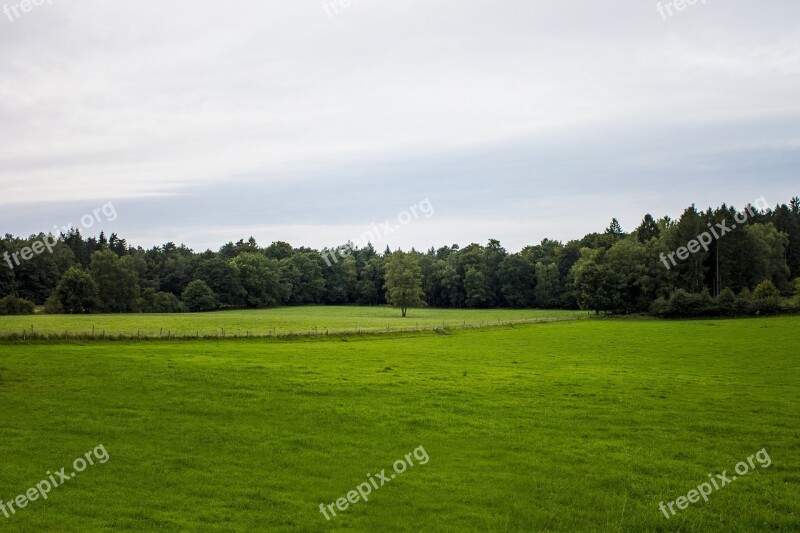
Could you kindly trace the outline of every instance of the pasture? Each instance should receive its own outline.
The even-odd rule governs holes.
[[[800,529],[800,350],[798,317],[710,321],[591,320],[361,337],[344,335],[277,342],[268,339],[135,342],[0,343],[0,500],[7,502],[53,473],[102,443],[110,459],[87,469],[40,499],[0,520],[2,531],[400,531],[404,532],[529,531],[795,531]],[[659,502],[673,500],[762,449],[768,450],[772,465],[751,472],[668,519],[658,509]],[[318,508],[345,496],[368,478],[422,445],[429,457],[328,521]],[[369,323],[367,314],[328,322],[343,329]],[[237,313],[231,318],[241,329],[254,327],[257,313]],[[284,319],[287,328],[309,325],[300,309]],[[407,320],[425,319],[441,321],[442,313],[424,310]],[[191,315],[201,327],[211,328],[213,315]],[[479,314],[452,313],[451,320],[478,320]],[[149,316],[95,319],[144,321]]]
[[[58,335],[88,335],[94,330],[96,336],[109,335],[156,337],[176,336],[180,337],[209,336],[213,337],[230,336],[277,336],[291,334],[354,333],[411,330],[439,327],[477,327],[544,320],[580,318],[588,316],[586,312],[554,310],[514,310],[510,309],[482,310],[413,309],[407,318],[402,318],[399,311],[386,306],[368,307],[342,306],[308,306],[265,309],[224,311],[204,313],[155,314],[39,315],[17,316],[0,316],[0,337],[23,332]]]

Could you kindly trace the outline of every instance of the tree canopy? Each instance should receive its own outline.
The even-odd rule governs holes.
[[[135,247],[116,234],[84,237],[76,228],[60,236],[51,253],[40,253],[12,267],[0,260],[0,299],[13,296],[5,305],[6,312],[28,312],[34,303],[49,312],[175,312],[190,309],[258,308],[285,305],[378,305],[391,304],[403,310],[423,305],[447,308],[537,307],[593,310],[597,312],[674,314],[693,295],[703,301],[706,291],[717,309],[740,313],[766,311],[771,298],[753,299],[754,291],[768,280],[784,301],[800,291],[794,280],[800,278],[800,199],[794,198],[788,203],[765,209],[749,207],[747,223],[736,223],[742,212],[727,204],[703,211],[689,205],[676,220],[645,215],[640,225],[628,235],[616,218],[605,230],[563,243],[549,238],[510,253],[494,238],[485,244],[451,245],[424,251],[378,251],[370,244],[363,247],[331,246],[328,250],[348,249],[347,256],[332,262],[319,251],[278,241],[262,248],[252,237],[199,253],[171,242],[148,249]],[[664,259],[713,227],[736,227],[672,264]],[[21,238],[8,235],[0,239],[0,255],[17,253],[46,236],[42,234]]]

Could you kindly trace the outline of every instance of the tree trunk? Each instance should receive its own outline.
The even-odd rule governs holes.
[[[407,308],[402,308],[402,317],[406,317],[407,315]]]

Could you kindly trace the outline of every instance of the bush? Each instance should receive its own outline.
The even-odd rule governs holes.
[[[44,306],[43,310],[45,314],[64,314],[64,308],[61,302],[56,294],[53,294],[46,300]]]
[[[689,293],[682,289],[677,289],[671,295],[668,304],[667,312],[669,316],[678,317],[691,317],[706,316],[715,313],[716,310],[712,299],[708,291],[698,294]]]
[[[7,315],[29,315],[34,313],[35,305],[34,303],[28,300],[22,299],[12,295],[9,295],[4,298],[0,299],[0,316]]]
[[[716,304],[719,314],[726,316],[733,316],[736,312],[736,297],[734,293],[730,288],[727,287],[722,290],[716,300]]]
[[[143,292],[142,297],[138,302],[138,306],[143,313],[178,313],[186,311],[186,307],[174,294],[165,292],[156,292],[153,288],[148,288]]]
[[[195,280],[188,284],[182,295],[183,302],[190,311],[194,312],[198,312],[214,310],[218,307],[217,299],[214,293],[206,283],[200,280]]]
[[[754,299],[752,303],[752,311],[756,314],[762,315],[763,314],[778,314],[783,308],[779,297],[766,297],[768,298]]]
[[[765,280],[758,285],[755,290],[753,294],[753,300],[776,300],[780,298],[780,292],[771,280]]]
[[[90,275],[77,266],[72,266],[61,278],[56,289],[55,294],[64,311],[71,314],[78,313],[87,313],[95,310],[99,303],[98,288],[96,283]]]
[[[737,297],[734,306],[735,314],[740,315],[748,315],[754,312],[752,299],[752,295],[749,290],[749,289],[744,288]]]
[[[650,313],[661,318],[669,316],[669,303],[664,297],[660,297],[651,304]]]

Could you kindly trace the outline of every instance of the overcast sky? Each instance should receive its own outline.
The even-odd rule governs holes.
[[[651,0],[481,0],[354,0],[345,8],[336,0],[187,1],[179,0],[46,0],[25,12],[16,0],[0,0],[7,8],[0,15],[0,232],[26,235],[71,223],[79,228],[82,216],[112,201],[118,216],[83,233],[116,232],[133,244],[147,247],[174,240],[200,251],[253,235],[264,246],[275,240],[316,247],[340,244],[390,219],[429,198],[434,216],[416,218],[375,244],[419,248],[499,239],[511,252],[547,237],[566,240],[604,229],[613,216],[630,232],[647,212],[676,217],[686,205],[745,204],[763,196],[773,205],[800,194],[800,5],[797,0],[700,0],[680,11]]]

